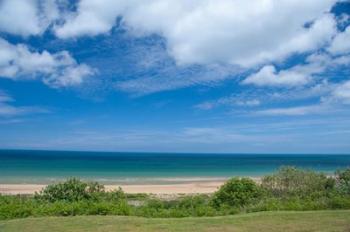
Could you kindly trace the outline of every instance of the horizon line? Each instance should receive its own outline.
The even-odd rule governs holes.
[[[104,150],[106,151],[98,150],[68,150],[62,149],[64,150],[56,149],[27,149],[5,148],[0,148],[0,152],[3,151],[28,151],[49,152],[72,152],[101,153],[119,153],[140,154],[177,154],[181,155],[192,154],[196,155],[194,154],[202,155],[200,154],[211,155],[209,154],[216,155],[350,155],[350,153],[292,153],[270,152],[259,153],[241,152],[182,152],[160,151],[112,151]]]

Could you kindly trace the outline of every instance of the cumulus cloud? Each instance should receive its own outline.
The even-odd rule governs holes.
[[[0,2],[0,30],[7,33],[19,35],[23,36],[36,35],[40,34],[46,30],[51,23],[59,17],[59,12],[55,0],[40,1],[38,0],[4,0]]]
[[[46,51],[39,52],[31,51],[26,45],[22,44],[12,45],[5,40],[0,38],[0,77],[14,79],[14,80],[21,79],[33,79],[39,77],[41,77],[45,83],[53,87],[75,86],[82,83],[84,78],[94,74],[94,70],[85,64],[78,64],[67,51],[64,51],[53,54]]]
[[[249,76],[241,83],[246,84],[253,84],[259,86],[294,86],[303,85],[309,82],[310,79],[309,76],[304,74],[305,73],[298,72],[291,70],[284,70],[277,72],[277,71],[275,67],[271,65],[266,65],[268,66],[264,66],[261,70],[256,73]]]
[[[350,52],[350,26],[348,26],[345,30],[345,31],[338,34],[336,36],[333,40],[331,45],[328,50],[332,53],[335,54],[342,54]]]
[[[252,68],[262,67],[258,72],[249,76],[243,83],[261,86],[285,86],[292,87],[309,84],[313,75],[321,73],[324,68],[316,64],[298,65],[286,70],[280,70],[270,63],[277,64],[292,55],[315,51],[331,44],[328,49],[333,54],[344,54],[349,50],[348,41],[349,28],[339,34],[336,25],[347,20],[345,16],[336,16],[329,12],[338,0],[319,0],[316,5],[313,0],[254,0],[250,1],[240,0],[152,0],[148,1],[134,0],[127,1],[101,0],[82,0],[73,4],[63,0],[42,1],[38,0],[2,0],[0,4],[0,31],[23,36],[40,35],[49,28],[58,38],[66,39],[110,33],[115,26],[121,27],[134,37],[142,37],[156,34],[164,39],[166,53],[175,61],[175,66],[169,65],[155,74],[119,81],[113,86],[122,91],[144,94],[198,84],[214,83],[238,75],[240,71]],[[2,76],[14,79],[35,77],[39,74],[44,76],[43,80],[48,85],[57,87],[62,86],[77,85],[83,82],[84,78],[93,74],[93,69],[83,64],[79,65],[66,51],[52,54],[46,51],[34,52],[24,45],[15,45],[10,49],[4,49],[4,43],[0,38],[0,44],[3,54],[0,54],[0,71]],[[17,56],[13,53],[21,54],[12,62],[4,56]],[[348,62],[340,59],[339,62]]]
[[[58,37],[63,38],[75,37],[87,35],[92,36],[108,32],[114,25],[116,21],[116,17],[122,13],[125,9],[124,5],[128,5],[127,1],[103,0],[81,0],[78,4],[77,12],[68,12],[65,16],[65,25],[55,25],[55,32]],[[130,1],[130,5],[135,1]]]
[[[82,64],[78,65],[74,62],[74,63],[63,68],[53,73],[43,80],[47,85],[55,87],[70,86],[75,86],[79,85],[83,82],[86,77],[93,75],[96,72],[86,64]]]
[[[55,26],[55,32],[58,37],[65,38],[87,35],[95,35],[109,32],[116,23],[118,17],[122,17],[122,25],[135,35],[159,34],[166,38],[168,51],[178,64],[192,64],[227,63],[247,67],[264,62],[280,60],[294,53],[300,53],[316,49],[328,42],[336,32],[335,21],[333,15],[327,13],[336,1],[332,0],[320,0],[316,5],[314,1],[260,0],[247,1],[243,0],[222,0],[218,1],[208,0],[177,1],[173,0],[132,1],[92,0],[83,0],[78,3],[77,11],[67,14],[65,24]]]
[[[290,68],[277,71],[275,67],[271,65],[267,65],[262,68],[257,72],[250,75],[242,81],[242,84],[249,84],[259,86],[279,86],[290,87],[306,85],[312,81],[312,77],[319,75],[323,73],[328,69],[332,69],[350,64],[350,55],[344,55],[333,57],[327,54],[323,53],[314,53],[316,54],[309,55],[306,59],[306,64],[296,65]]]

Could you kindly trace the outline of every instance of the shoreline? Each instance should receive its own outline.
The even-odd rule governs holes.
[[[178,179],[166,182],[157,182],[159,183],[149,182],[138,183],[132,182],[124,183],[106,184],[100,183],[105,186],[106,191],[112,191],[117,189],[120,187],[126,193],[134,194],[138,193],[142,193],[160,195],[185,194],[209,194],[217,191],[219,187],[225,183],[229,178],[211,178],[207,179],[203,178],[197,179]],[[20,183],[22,184],[14,183],[0,183],[0,194],[7,195],[15,195],[19,194],[30,195],[40,191],[49,184],[43,183]],[[261,177],[246,177],[260,183]],[[54,183],[59,183],[57,182],[51,182]]]
[[[217,181],[213,182],[211,181],[209,182],[194,182],[190,183],[174,184],[132,184],[110,185],[104,185],[107,192],[108,191],[112,191],[118,189],[120,186],[124,192],[133,194],[136,193],[142,193],[159,195],[164,194],[187,194],[212,193],[216,191],[225,181]],[[40,191],[47,185],[43,184],[0,184],[0,194],[9,195],[26,194],[30,195]]]

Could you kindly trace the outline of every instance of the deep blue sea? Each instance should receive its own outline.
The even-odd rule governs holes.
[[[253,177],[271,173],[277,170],[280,166],[289,165],[320,171],[330,174],[339,169],[345,168],[350,166],[350,155],[297,155],[275,154],[271,155],[265,154],[183,154],[160,153],[86,152],[50,151],[38,151],[0,150],[0,183],[48,183],[64,179],[68,177],[78,177],[87,180],[95,180],[105,183],[142,183],[146,182],[155,183],[178,182],[197,180],[219,179],[234,176],[249,176]]]

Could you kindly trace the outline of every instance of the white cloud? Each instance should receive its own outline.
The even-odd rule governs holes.
[[[7,117],[13,116],[17,116],[29,114],[38,113],[46,113],[49,112],[45,109],[38,107],[19,106],[19,107],[6,104],[0,103],[0,116]]]
[[[206,101],[208,102],[203,102],[194,106],[195,108],[203,110],[210,110],[214,108],[215,106],[216,108],[216,104],[214,102]]]
[[[246,101],[242,100],[235,103],[238,105],[245,106],[257,106],[261,104],[260,100],[254,99],[250,100],[244,100]]]
[[[265,66],[256,73],[249,76],[241,83],[246,84],[253,84],[259,86],[296,86],[303,85],[307,84],[310,80],[309,76],[301,72],[290,70],[284,70],[277,72],[274,66],[270,65],[266,65],[268,66]]]
[[[196,143],[211,144],[219,143],[234,142],[242,141],[246,140],[250,140],[254,139],[250,137],[239,133],[227,130],[220,128],[200,128],[196,127],[198,128],[184,128],[184,129],[181,135],[181,138],[186,141],[191,143],[196,142]]]
[[[65,38],[81,36],[87,35],[92,36],[108,32],[114,25],[116,21],[116,17],[121,14],[124,9],[123,5],[127,5],[128,1],[102,0],[84,0],[78,2],[78,8],[76,13],[70,12],[65,16],[65,24],[62,26],[56,24],[55,31],[56,35],[61,38]]]
[[[278,70],[269,63],[282,61],[293,54],[311,52],[323,48],[332,42],[328,50],[338,54],[340,49],[342,53],[347,50],[348,29],[342,33],[337,32],[335,15],[328,13],[337,0],[319,0],[316,5],[313,0],[251,0],[152,0],[148,1],[134,0],[127,1],[119,0],[82,0],[77,2],[76,7],[67,7],[68,1],[50,0],[46,1],[34,0],[2,0],[0,4],[0,31],[24,36],[33,35],[40,35],[52,25],[52,29],[56,36],[62,39],[97,35],[110,32],[120,17],[121,26],[134,36],[145,36],[157,34],[165,38],[166,52],[176,61],[177,67],[167,67],[152,76],[144,75],[140,78],[118,81],[115,85],[116,89],[139,94],[144,94],[198,84],[211,84],[236,75],[244,68],[254,68],[258,65],[265,65],[259,72],[248,77],[243,83],[261,86],[283,86],[294,87],[310,83],[312,76],[325,70],[320,63],[310,61],[308,65],[299,65],[286,70]],[[81,84],[86,76],[92,75],[94,71],[87,65],[80,65],[66,52],[51,54],[47,51],[33,52],[24,45],[15,45],[6,51],[0,38],[1,51],[0,58],[0,76],[16,79],[33,78],[41,74],[45,83],[55,87]],[[339,24],[347,18],[343,16],[337,18]],[[344,57],[337,62],[349,62]],[[198,64],[201,68],[192,68]],[[202,69],[197,73],[192,71]]]
[[[296,153],[305,153],[305,148],[311,148],[308,152],[312,153],[319,152],[312,149],[321,146],[323,152],[334,152],[334,149],[339,149],[339,144],[348,148],[349,121],[346,117],[310,119],[300,117],[277,122],[271,121],[258,122],[256,121],[245,121],[224,126],[215,124],[208,127],[194,127],[186,128],[180,127],[171,129],[167,128],[150,130],[139,128],[136,130],[114,130],[110,131],[87,128],[83,130],[79,129],[72,130],[72,125],[69,125],[70,130],[63,130],[66,132],[62,136],[58,136],[54,133],[45,135],[45,143],[42,143],[43,138],[31,137],[25,137],[20,140],[11,137],[7,137],[0,141],[2,147],[53,149],[58,147],[61,149],[79,150],[86,149],[92,150],[113,151],[119,150],[128,151],[151,151],[166,152],[170,150],[176,152],[245,152],[243,153],[266,152],[283,153],[287,149]]]
[[[85,64],[82,64],[78,65],[71,65],[66,67],[57,73],[53,73],[53,74],[44,79],[44,82],[50,86],[58,87],[65,86],[73,86],[80,85],[84,80],[87,76],[89,76],[93,75],[95,71],[87,65]]]
[[[345,31],[338,34],[336,36],[332,42],[331,46],[328,49],[331,53],[336,54],[342,54],[350,52],[350,26],[348,26]]]
[[[347,26],[350,20],[350,15],[349,15],[345,13],[340,14],[342,15],[337,16],[337,21],[338,25],[342,27]]]
[[[53,87],[71,86],[81,84],[84,78],[93,74],[95,70],[84,64],[78,64],[70,55],[66,50],[58,53],[52,54],[46,51],[38,52],[33,52],[25,45],[21,44],[13,45],[0,38],[0,77],[15,79],[31,79],[39,77],[42,77],[45,83]]]
[[[115,84],[116,89],[124,91],[133,93],[137,96],[148,94],[156,92],[175,89],[180,88],[186,86],[190,86],[199,84],[212,86],[217,84],[218,82],[228,78],[230,74],[231,75],[237,74],[240,70],[236,68],[224,66],[216,65],[198,66],[180,67],[172,65],[166,66],[161,65],[159,66],[154,66],[153,69],[157,71],[152,73],[153,74],[146,73],[145,76],[141,75],[137,78],[118,82]]]
[[[142,1],[138,0],[129,1],[97,0],[83,0],[78,3],[77,12],[66,15],[66,22],[62,25],[56,25],[55,30],[57,37],[66,38],[87,35],[96,35],[102,33],[108,33],[115,24],[118,16],[122,17],[124,26],[135,35],[146,35],[154,33],[162,35],[166,38],[168,52],[174,57],[178,64],[193,64],[226,63],[243,66],[248,66],[271,61],[278,61],[294,53],[300,53],[316,49],[328,42],[336,32],[334,17],[326,13],[336,1],[332,0],[321,0],[316,3],[312,0],[255,0],[251,1],[239,0],[193,0],[189,1],[165,0]],[[308,22],[311,26],[305,27]]]
[[[38,1],[40,0],[4,0],[0,2],[0,31],[13,34],[25,36],[42,34],[52,22],[59,17],[59,13],[56,4],[54,0]]]
[[[8,117],[19,116],[28,114],[39,113],[46,113],[50,112],[46,109],[40,107],[26,106],[14,106],[12,103],[15,101],[12,97],[1,91],[0,92],[0,117]]]
[[[253,113],[260,115],[267,115],[272,116],[277,115],[294,116],[298,116],[310,114],[316,114],[321,113],[327,111],[327,107],[325,105],[321,105],[317,104],[319,105],[300,106],[296,107],[282,108],[274,108],[263,110],[256,111]]]
[[[350,104],[350,81],[345,81],[345,82],[338,84],[333,90],[330,96],[327,97],[323,99],[324,101],[339,102],[345,104]]]
[[[320,73],[324,71],[328,68],[333,68],[339,66],[346,65],[350,64],[350,55],[346,54],[345,55],[331,56],[325,53],[316,53],[307,57],[306,60],[307,64],[305,65],[298,65],[294,67],[298,67],[299,70],[305,70],[306,72],[311,74],[316,73]]]
[[[223,97],[214,101],[209,101],[201,103],[197,105],[194,107],[203,110],[210,110],[216,107],[223,106],[230,106],[249,107],[255,107],[260,105],[261,103],[262,102],[258,99],[250,98],[252,99],[246,99],[235,96],[230,96],[226,97]]]
[[[316,76],[323,73],[328,69],[337,68],[350,64],[350,55],[344,55],[333,57],[324,53],[314,53],[316,54],[309,55],[306,59],[306,64],[296,65],[288,69],[281,70],[277,71],[275,67],[271,65],[267,65],[262,68],[256,73],[250,75],[242,81],[242,84],[250,84],[258,86],[282,86],[289,87],[300,86],[305,85],[313,81],[312,77]]]
[[[11,102],[15,100],[12,98],[12,97],[1,91],[0,92],[0,103]]]

